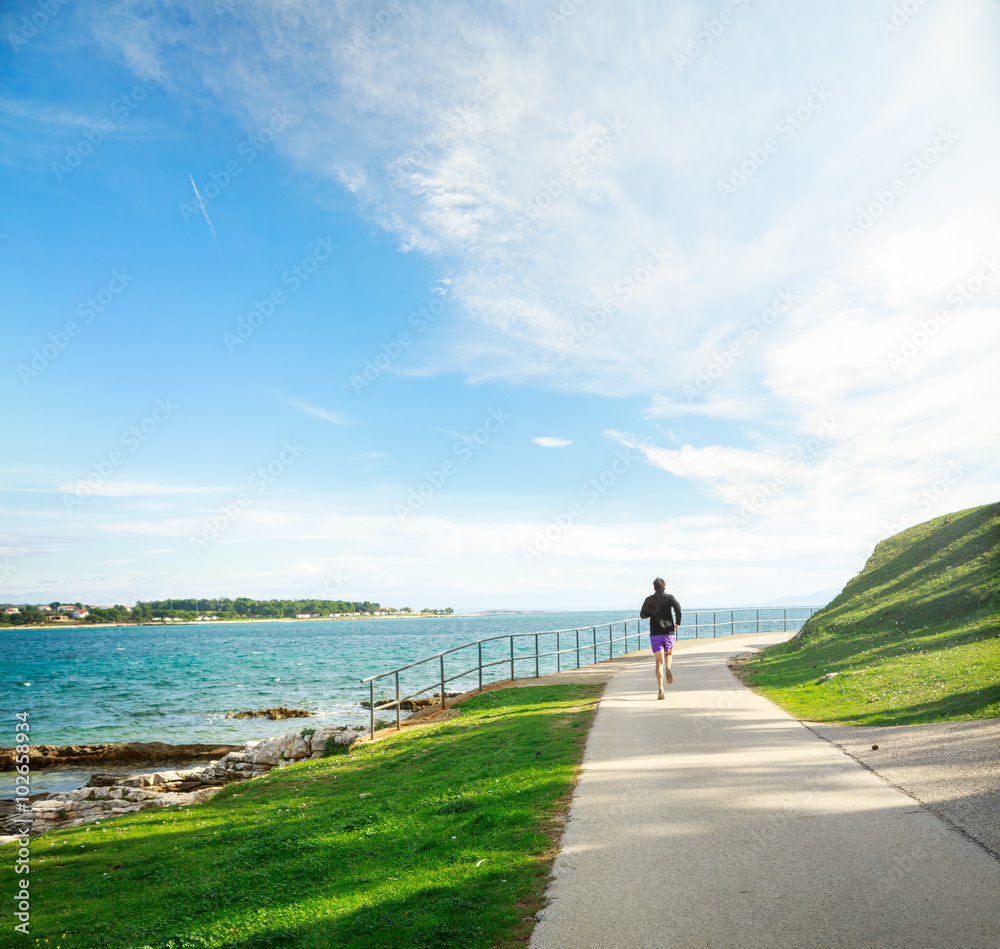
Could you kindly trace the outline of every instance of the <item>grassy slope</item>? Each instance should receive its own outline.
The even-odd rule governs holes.
[[[764,652],[744,667],[743,680],[799,719],[848,724],[894,725],[1000,716],[1000,557],[1000,505],[992,504],[931,520],[880,542],[865,567],[828,606],[811,618],[796,638]],[[830,671],[839,675],[823,684],[817,679]]]
[[[600,687],[564,685],[494,691],[466,701],[456,719],[352,749],[348,754],[290,766],[243,785],[230,785],[207,804],[183,810],[150,811],[36,838],[32,845],[32,922],[30,939],[13,932],[6,921],[0,934],[0,946],[85,947],[256,947],[478,947],[523,945],[540,905],[561,826],[557,818],[567,806]],[[3,848],[0,892],[14,894],[13,848]]]

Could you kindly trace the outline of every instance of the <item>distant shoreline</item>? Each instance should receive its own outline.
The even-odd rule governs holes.
[[[288,623],[330,621],[359,621],[378,620],[467,618],[535,613],[558,613],[571,612],[566,610],[504,610],[462,614],[457,613],[447,614],[398,613],[393,615],[371,616],[344,616],[290,617],[238,618],[219,620],[176,620],[168,622],[87,623],[75,621],[12,625],[0,627],[9,631],[56,628],[92,629],[103,628],[162,628],[188,625],[197,626],[210,626],[227,623]]]

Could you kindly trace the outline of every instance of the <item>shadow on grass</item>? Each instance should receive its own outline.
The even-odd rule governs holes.
[[[936,720],[947,721],[962,717],[978,718],[987,717],[987,710],[1000,704],[1000,684],[961,692],[952,693],[932,702],[919,702],[909,706],[895,707],[881,719],[877,713],[863,712],[854,715],[844,714],[837,717],[837,724],[861,724],[872,727],[897,725],[926,724]]]

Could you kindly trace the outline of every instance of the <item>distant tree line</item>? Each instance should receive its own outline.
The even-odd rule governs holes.
[[[194,618],[199,615],[216,615],[221,619],[246,619],[293,618],[300,614],[318,614],[325,617],[329,614],[370,613],[379,609],[379,604],[368,601],[352,601],[307,599],[297,600],[283,599],[259,600],[244,597],[232,598],[192,598],[137,602],[130,615],[133,622],[146,622],[155,617],[168,617],[177,619]]]
[[[292,618],[302,615],[319,615],[372,614],[383,609],[377,602],[309,599],[294,600],[286,599],[258,600],[241,597],[235,599],[225,598],[185,598],[150,601],[140,601],[131,609],[123,605],[104,607],[53,602],[47,611],[42,605],[0,604],[0,626],[15,626],[51,623],[54,616],[66,615],[76,624],[117,623],[129,624],[150,622],[159,619],[192,620],[206,616],[222,620]],[[423,608],[420,614],[449,615],[454,611],[449,607],[443,609]],[[410,607],[394,610],[386,607],[386,613],[414,614]],[[7,613],[6,607],[16,608],[17,612]]]
[[[49,604],[49,610],[44,610],[41,605],[17,604],[4,604],[0,609],[0,626],[15,626],[39,624],[50,621],[50,617],[61,614],[69,616],[73,623],[127,623],[132,621],[133,614],[126,605],[117,605],[110,607],[101,607],[89,606],[82,603],[61,603],[57,601]],[[60,607],[75,607],[75,611],[88,614],[80,618],[73,618],[73,614]],[[14,613],[4,612],[9,605],[15,607],[18,612]]]

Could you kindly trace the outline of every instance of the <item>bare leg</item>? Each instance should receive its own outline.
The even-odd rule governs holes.
[[[665,653],[661,652],[656,655],[665,655],[665,674],[667,685],[672,684],[673,680],[673,676],[671,668],[672,664],[672,650]]]
[[[669,661],[669,655],[661,649],[654,653],[655,659],[655,671],[658,689],[662,692],[664,680],[664,671]]]

